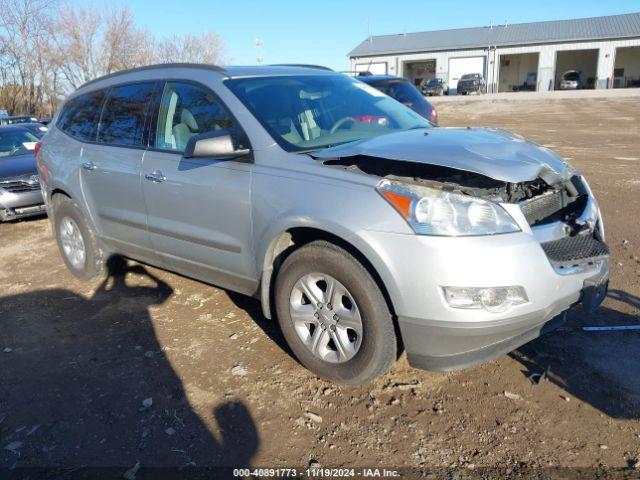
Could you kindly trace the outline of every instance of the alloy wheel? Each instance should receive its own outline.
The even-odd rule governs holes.
[[[64,217],[60,223],[60,237],[62,249],[66,257],[72,266],[79,270],[84,267],[86,259],[86,248],[82,234],[76,222],[71,217]]]
[[[332,276],[321,273],[311,273],[305,275],[295,283],[290,296],[290,313],[295,331],[304,344],[317,358],[330,363],[343,363],[354,357],[358,351],[362,342],[363,330],[361,315],[355,300],[347,288]]]

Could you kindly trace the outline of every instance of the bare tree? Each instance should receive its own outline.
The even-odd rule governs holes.
[[[42,115],[51,115],[65,94],[92,79],[121,70],[153,63],[182,62],[223,63],[224,46],[220,36],[211,31],[198,35],[176,35],[170,38],[156,39],[149,32],[139,28],[130,9],[126,6],[114,7],[101,10],[93,6],[77,6],[52,0],[0,0],[0,107],[15,113],[28,113]]]
[[[0,51],[2,52],[1,67],[8,70],[8,74],[3,74],[3,87],[12,90],[15,97],[13,103],[13,109],[22,108],[28,112],[35,112],[38,94],[38,88],[42,71],[39,67],[40,48],[46,31],[46,16],[52,6],[53,0],[0,0]]]
[[[101,71],[99,56],[101,19],[98,10],[86,7],[72,8],[66,4],[59,8],[57,16],[52,24],[51,34],[52,41],[55,45],[53,52],[56,65],[62,75],[72,88],[77,88],[83,83],[100,75]]]
[[[156,48],[156,62],[161,63],[187,62],[198,63],[223,63],[224,55],[224,47],[222,39],[219,35],[212,31],[208,31],[200,35],[175,35],[172,37],[158,41]]]
[[[148,33],[136,27],[134,17],[127,6],[116,9],[112,9],[104,16],[105,28],[103,39],[103,47],[106,57],[104,61],[104,74],[148,64],[153,61],[153,41]]]
[[[91,79],[117,71],[149,63],[152,59],[150,35],[136,27],[132,12],[126,7],[115,8],[102,12],[91,6],[77,8],[66,4],[60,10],[55,23],[54,41],[57,47],[57,63],[62,74],[72,88],[76,88]]]

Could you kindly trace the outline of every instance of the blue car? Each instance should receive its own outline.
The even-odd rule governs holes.
[[[438,119],[437,112],[434,106],[424,98],[424,97],[410,81],[402,77],[387,75],[374,75],[360,74],[357,79],[368,84],[407,106],[425,118],[434,125],[438,125]]]

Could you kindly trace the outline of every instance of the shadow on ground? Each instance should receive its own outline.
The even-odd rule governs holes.
[[[296,362],[299,362],[286,342],[276,318],[269,319],[264,316],[262,310],[262,304],[258,299],[227,290],[226,292],[229,298],[234,304],[238,308],[246,312],[255,324],[260,327],[267,336]]]
[[[0,297],[0,370],[3,374],[0,389],[0,468],[47,467],[76,468],[102,466],[124,467],[117,478],[139,462],[142,478],[146,467],[174,467],[249,466],[259,446],[258,433],[249,411],[243,403],[234,401],[218,405],[211,414],[220,432],[220,440],[213,436],[203,421],[190,407],[180,381],[158,343],[148,310],[151,306],[163,304],[173,292],[168,285],[141,266],[128,266],[124,260],[111,259],[108,277],[89,300],[68,290],[57,289]],[[143,276],[143,286],[128,286],[127,275]]]
[[[640,325],[640,317],[609,307],[600,307],[591,317],[585,316],[580,307],[570,310],[566,326],[525,345],[510,355],[525,367],[523,374],[535,382],[548,380],[565,390],[568,394],[592,406],[610,417],[622,419],[640,419],[640,331],[619,331],[585,332],[579,328],[588,325],[606,326],[619,325]],[[626,304],[626,309],[640,309],[640,298],[619,290],[613,290],[608,293],[608,299]],[[607,305],[616,303],[608,300]]]

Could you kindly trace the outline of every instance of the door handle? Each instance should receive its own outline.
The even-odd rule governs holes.
[[[91,171],[96,169],[98,167],[92,162],[86,162],[82,164],[82,168],[88,171]]]
[[[145,179],[146,179],[155,183],[160,183],[165,182],[166,178],[161,171],[156,171],[149,173],[145,174]]]

